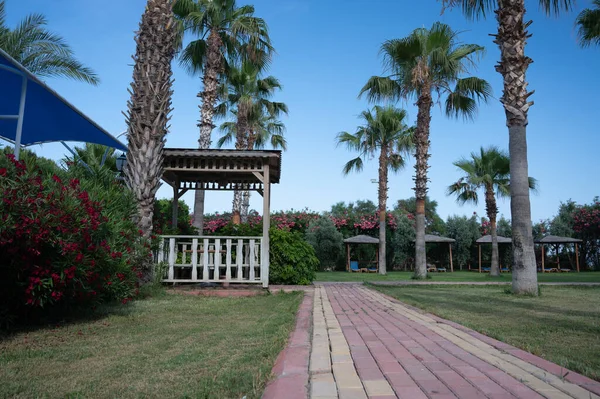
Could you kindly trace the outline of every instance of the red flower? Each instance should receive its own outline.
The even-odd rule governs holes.
[[[5,168],[0,168],[0,176],[4,177],[5,176],[7,175],[7,169]]]

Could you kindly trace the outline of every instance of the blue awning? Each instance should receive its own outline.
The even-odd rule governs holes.
[[[41,81],[1,49],[0,51],[0,137],[9,140],[17,145],[27,146],[40,143],[72,141],[94,143],[103,145],[126,151],[127,147]],[[19,120],[22,121],[21,135],[18,134]],[[23,98],[22,94],[26,94],[22,103]]]

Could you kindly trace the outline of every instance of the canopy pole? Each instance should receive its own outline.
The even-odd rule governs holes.
[[[575,247],[576,261],[577,272],[580,272],[579,257],[578,247],[578,243],[575,243]]]
[[[481,244],[478,245],[479,255],[479,273],[481,273],[481,263],[482,259],[481,250]]]
[[[22,139],[22,132],[24,115],[26,99],[27,85],[27,77],[23,75],[22,80],[23,78],[21,89],[21,95],[20,99],[19,112],[17,122],[17,126],[15,140],[15,147],[14,154],[16,160],[19,160],[21,143]]]

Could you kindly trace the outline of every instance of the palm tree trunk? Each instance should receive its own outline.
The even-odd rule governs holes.
[[[238,106],[238,110],[236,126],[236,150],[243,150],[247,148],[247,140],[246,136],[248,131],[248,110],[246,105],[241,102]],[[235,190],[232,206],[232,220],[233,224],[239,225],[241,222],[242,196],[242,190]]]
[[[486,199],[486,212],[488,217],[490,221],[491,228],[492,248],[492,253],[490,275],[493,276],[500,276],[499,261],[499,253],[497,233],[497,214],[498,210],[492,185],[488,187],[486,187],[486,191],[485,195]]]
[[[202,101],[200,121],[199,126],[200,130],[199,149],[206,149],[210,148],[211,142],[211,133],[215,126],[213,125],[214,110],[217,99],[218,77],[223,68],[222,57],[220,50],[223,44],[217,31],[212,30],[207,40],[207,46],[208,44],[205,72],[203,76],[203,92],[198,94]],[[196,190],[194,208],[194,225],[199,231],[201,235],[203,232],[205,194],[204,190]]]
[[[415,266],[414,279],[420,279],[426,278],[427,274],[425,232],[425,201],[427,193],[427,184],[428,158],[429,158],[428,149],[430,144],[429,135],[430,126],[432,101],[430,84],[428,83],[423,85],[421,93],[417,102],[418,109],[417,124],[415,132],[416,160],[415,170],[416,170],[415,181],[416,215]]]
[[[125,170],[127,184],[132,189],[138,204],[137,223],[145,238],[150,237],[153,227],[152,223],[155,195],[159,187],[163,171],[162,162],[165,135],[166,135],[171,112],[172,76],[171,62],[175,54],[174,46],[176,34],[171,0],[149,0],[136,36],[136,45],[135,62],[127,116],[129,148]],[[152,280],[152,267],[144,267],[142,281],[147,282]]]
[[[526,71],[532,60],[525,56],[524,50],[528,34],[525,28],[530,24],[524,22],[525,9],[523,0],[498,0],[497,18],[499,31],[494,42],[500,46],[501,58],[495,69],[504,77],[504,90],[501,101],[505,109],[509,133],[510,172],[513,263],[513,293],[518,294],[538,295],[536,264],[532,233],[528,172],[526,129],[528,122],[527,115],[529,107],[534,104],[527,99],[534,92],[527,92]]]
[[[383,275],[387,274],[386,265],[386,221],[387,199],[388,167],[387,163],[388,159],[388,151],[387,146],[382,144],[380,151],[381,151],[379,161],[379,188],[378,192],[379,210],[379,254],[378,265],[379,273]]]
[[[241,223],[248,223],[249,203],[251,194],[249,190],[245,190],[242,195],[241,216]],[[246,148],[253,151],[256,140],[256,134],[252,131],[248,132],[247,144]]]

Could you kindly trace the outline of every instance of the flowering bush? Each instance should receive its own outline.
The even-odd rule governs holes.
[[[87,172],[80,167],[72,165],[66,172],[55,165],[24,152],[25,161],[15,161],[13,154],[0,154],[0,161],[0,272],[2,276],[0,287],[0,313],[20,317],[38,318],[47,309],[63,309],[85,304],[92,306],[103,301],[114,300],[128,301],[137,293],[136,268],[141,259],[151,256],[149,245],[140,241],[138,232],[131,218],[136,208],[131,194],[111,176],[86,176]]]

